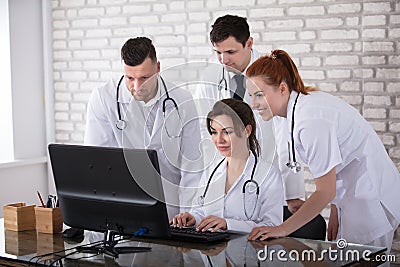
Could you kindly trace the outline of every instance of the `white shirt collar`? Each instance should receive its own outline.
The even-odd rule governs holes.
[[[251,59],[249,63],[245,69],[243,73],[244,74],[245,74],[249,66],[256,60],[260,57],[260,53],[256,50],[252,49],[251,52]]]
[[[254,166],[255,158],[255,157],[251,151],[249,151],[250,154],[248,158],[244,169],[241,175],[238,180],[240,180],[244,175],[249,177],[250,178],[253,166]],[[227,167],[226,157],[224,161],[221,165],[217,170],[215,174],[216,175],[220,175],[221,173],[226,174],[226,165]],[[221,160],[218,160],[218,164],[220,161]]]
[[[119,103],[130,103],[131,99],[133,98],[131,93],[128,88],[125,81],[125,78],[121,78],[124,79],[121,82],[119,90],[120,94],[118,100]],[[118,82],[120,78],[118,78],[117,82],[118,84]]]
[[[255,162],[255,157],[251,151],[250,150],[250,154],[248,158],[244,169],[242,173],[233,184],[230,189],[227,193],[228,196],[229,193],[234,191],[232,190],[240,184],[242,184],[241,181],[251,179],[251,176],[252,172]]]
[[[254,154],[250,151],[250,154],[246,163],[246,165],[242,174],[242,177],[248,176],[249,179],[251,176],[252,171],[255,163],[255,158]]]
[[[253,49],[251,49],[251,58],[249,63],[246,67],[245,69],[241,74],[245,75],[246,72],[248,68],[255,60],[259,58],[259,52]],[[233,80],[233,76],[240,73],[234,72],[228,72],[228,74],[231,80],[232,78]]]

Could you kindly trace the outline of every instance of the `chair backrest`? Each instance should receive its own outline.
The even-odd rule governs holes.
[[[309,239],[320,240],[325,240],[326,232],[326,223],[323,217],[319,214],[317,216],[305,225],[289,235],[289,237],[293,237]],[[287,206],[284,206],[284,217],[283,219],[284,221],[289,218],[292,214],[289,210]]]

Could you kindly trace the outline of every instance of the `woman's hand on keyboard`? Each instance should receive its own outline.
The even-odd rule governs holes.
[[[209,215],[209,216],[204,217],[196,228],[196,230],[201,231],[206,231],[212,228],[211,232],[215,232],[219,230],[226,230],[227,228],[227,224],[225,219],[213,215]]]
[[[168,223],[172,224],[175,227],[179,227],[179,228],[192,226],[195,225],[196,221],[196,220],[189,212],[185,212],[177,215]]]

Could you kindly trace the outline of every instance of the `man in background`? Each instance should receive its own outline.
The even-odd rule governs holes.
[[[217,59],[222,66],[210,66],[204,73],[204,82],[198,86],[194,95],[196,100],[200,116],[204,116],[211,108],[216,101],[226,98],[233,98],[242,100],[251,105],[251,99],[246,89],[245,76],[244,74],[249,66],[262,55],[253,48],[253,39],[250,35],[249,26],[246,19],[242,17],[233,15],[225,15],[217,18],[213,25],[210,34],[210,40],[213,46]],[[255,113],[257,124],[258,139],[261,147],[261,159],[274,164],[278,165],[282,175],[285,189],[285,197],[290,211],[295,213],[302,204],[305,196],[304,181],[304,176],[303,172],[293,173],[286,165],[289,155],[288,146],[289,132],[283,118],[275,119],[269,123],[265,123],[261,118],[258,113]],[[202,139],[207,138],[207,133],[205,129],[205,123],[201,123]],[[206,155],[214,154],[209,152],[210,147],[204,147]]]

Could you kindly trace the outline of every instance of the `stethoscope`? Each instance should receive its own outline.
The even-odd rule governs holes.
[[[118,100],[119,100],[119,94],[120,86],[124,77],[124,75],[123,74],[118,83],[116,93],[117,111],[118,115],[118,119],[116,123],[116,125],[117,129],[121,130],[125,129],[127,125],[126,121],[122,118],[120,104]],[[177,113],[180,121],[181,123],[182,121],[179,111],[178,106],[175,100],[169,96],[169,93],[166,84],[164,80],[161,76],[159,76],[164,88],[166,96],[162,104],[162,109],[164,120],[165,123],[167,100],[172,102]],[[180,132],[176,135],[171,135],[169,132],[167,127],[165,127],[166,131],[167,134],[169,138],[175,138],[180,137]]]
[[[300,92],[299,92],[295,100],[292,112],[291,132],[291,149],[290,149],[290,145],[288,141],[288,144],[289,160],[286,165],[293,173],[297,173],[297,172],[301,171],[301,165],[300,163],[296,161],[295,151],[294,140],[294,120],[295,108],[297,103],[298,97],[299,99]],[[291,150],[293,156],[293,161],[291,158],[290,153],[291,155],[290,151]]]
[[[243,206],[245,213],[246,217],[249,221],[254,214],[257,204],[259,195],[259,186],[257,182],[253,179],[257,163],[257,158],[258,157],[254,156],[255,160],[252,170],[251,177],[244,183],[242,188],[243,200]],[[248,215],[246,207],[246,203],[245,199],[246,189],[247,185],[249,185],[251,184],[255,185],[256,191],[256,201],[254,207],[250,216]],[[198,197],[198,205],[203,206],[205,201],[205,197],[212,179],[216,171],[224,161],[225,159],[224,157],[217,165],[212,172],[207,182],[206,188],[205,189],[202,195]]]
[[[220,93],[223,89],[227,90],[228,88],[227,79],[226,81],[225,74],[225,69],[226,68],[222,67],[222,77],[219,82],[218,85],[218,89]]]
[[[228,85],[227,81],[225,77],[225,69],[226,68],[222,67],[222,77],[219,82],[218,85],[218,89],[220,93],[222,90],[223,89],[228,90]],[[252,52],[253,54],[253,50],[251,50]]]

